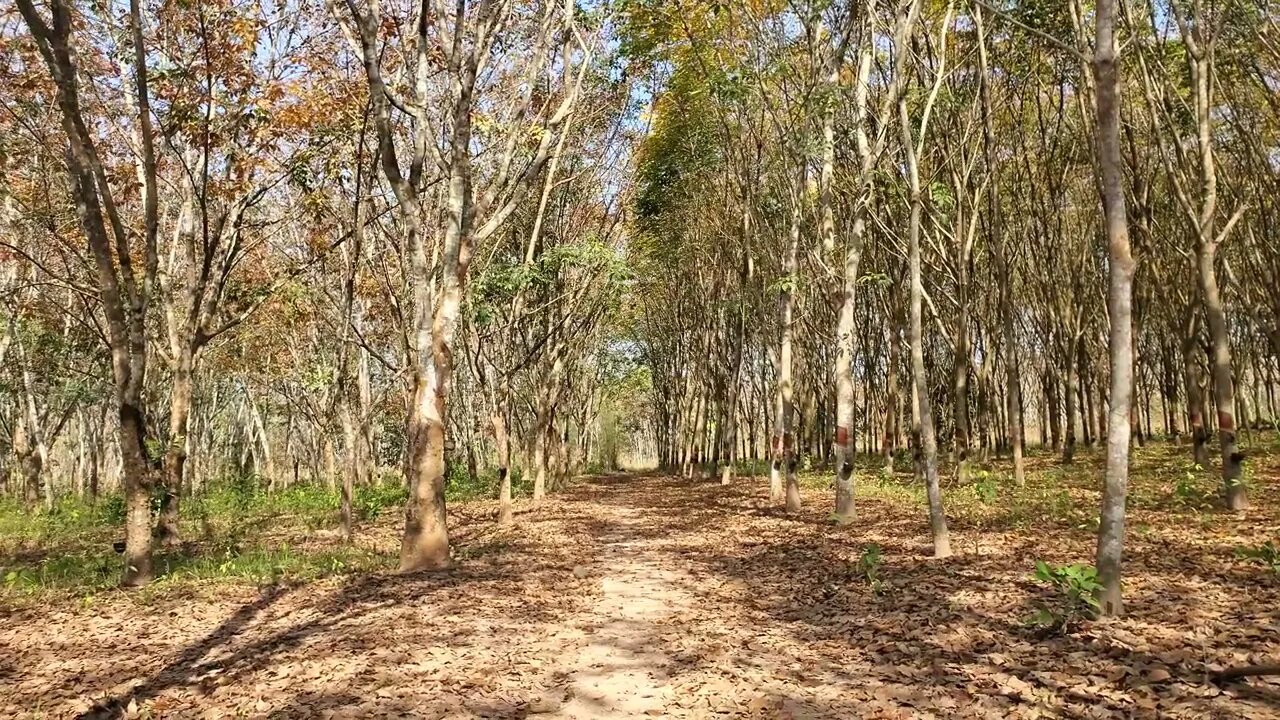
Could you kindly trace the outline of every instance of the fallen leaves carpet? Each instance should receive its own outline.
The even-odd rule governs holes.
[[[522,508],[513,527],[496,528],[484,503],[450,508],[460,560],[451,571],[420,575],[369,574],[270,587],[198,586],[141,603],[125,592],[98,597],[90,607],[70,601],[8,610],[0,631],[0,717],[504,718],[678,717],[949,718],[1280,718],[1280,684],[1262,679],[1220,687],[1206,681],[1206,669],[1280,655],[1280,584],[1229,560],[1230,549],[1155,532],[1131,541],[1128,561],[1130,614],[1124,620],[1090,623],[1068,637],[1038,638],[1022,622],[1045,591],[1028,578],[1034,558],[1089,561],[1092,533],[955,527],[953,559],[931,560],[923,508],[860,499],[859,521],[844,528],[828,523],[829,493],[805,490],[806,511],[790,517],[770,507],[759,482],[719,485],[634,473],[586,479],[537,508]],[[881,586],[874,588],[856,573],[857,558],[869,542],[882,547]],[[393,520],[362,531],[363,540],[390,551],[396,540]]]

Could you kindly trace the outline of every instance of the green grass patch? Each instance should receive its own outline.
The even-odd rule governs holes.
[[[474,477],[469,474],[464,465],[452,465],[446,480],[446,501],[453,502],[488,499],[496,499],[500,491],[500,483],[496,469],[486,469]],[[521,468],[513,467],[511,471],[512,498],[531,497],[533,489],[533,479],[525,474]]]
[[[341,490],[322,484],[305,483],[272,491],[261,476],[226,477],[206,485],[199,494],[183,498],[180,508],[181,547],[172,551],[158,548],[155,555],[156,589],[194,582],[221,581],[259,584],[284,580],[304,581],[336,574],[391,568],[395,558],[344,545],[337,531],[341,522]],[[0,499],[0,598],[90,595],[115,587],[121,574],[121,558],[111,546],[123,537],[124,501],[120,495],[107,495],[92,504],[73,498],[63,498],[53,510],[27,509],[13,499]],[[375,483],[355,487],[351,505],[357,524],[398,517],[409,495],[399,473],[387,473]],[[488,471],[472,479],[463,466],[453,465],[445,487],[448,502],[498,497],[499,484],[496,472]],[[512,478],[514,496],[531,496],[533,484],[517,468]]]
[[[392,567],[393,557],[345,545],[337,531],[341,517],[341,491],[324,485],[302,484],[272,492],[258,476],[228,478],[206,487],[205,491],[182,502],[180,522],[183,545],[171,550],[158,548],[154,557],[157,589],[195,582],[218,581],[259,584],[288,580],[305,581],[332,575]],[[88,596],[117,586],[123,563],[111,544],[123,537],[123,498],[112,494],[91,504],[72,498],[63,499],[52,511],[28,510],[13,501],[0,501],[0,598],[14,599],[56,596]],[[374,484],[356,487],[352,505],[357,522],[369,522],[403,507],[407,494],[399,477],[389,476]]]
[[[152,586],[153,591],[161,591],[191,582],[238,582],[246,584],[264,585],[285,581],[309,581],[329,576],[391,569],[394,565],[394,557],[359,548],[341,546],[315,550],[282,545],[272,547],[258,546],[243,549],[200,546],[179,552],[160,552],[154,557],[157,580]],[[39,562],[6,569],[0,579],[0,596],[8,595],[9,599],[63,596],[87,596],[113,589],[118,583],[121,570],[120,558],[109,548],[104,552],[86,551],[48,556]]]

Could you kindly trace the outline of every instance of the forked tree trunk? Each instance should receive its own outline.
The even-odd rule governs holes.
[[[1044,380],[1050,438],[1050,447],[1055,453],[1059,451],[1062,445],[1062,406],[1059,396],[1057,379],[1051,371],[1047,371]]]
[[[998,196],[1000,184],[997,178],[989,183],[987,196],[989,221],[988,226],[998,283],[998,305],[1001,321],[1006,387],[1006,410],[1009,440],[1012,450],[1015,484],[1020,487],[1025,484],[1023,416],[1021,382],[1012,287],[1012,269],[1005,249],[1001,209]],[[980,90],[983,112],[984,155],[989,175],[995,176],[997,165],[994,126],[994,109],[990,94],[987,51],[982,9],[974,9],[979,46],[980,72]]]
[[[76,59],[71,42],[73,9],[62,0],[46,2],[51,18],[47,22],[31,0],[17,0],[18,8],[54,81],[62,128],[67,142],[65,161],[76,202],[77,217],[94,260],[98,290],[105,317],[119,419],[119,443],[122,455],[126,516],[123,585],[132,586],[147,584],[152,578],[150,491],[153,482],[152,463],[147,453],[143,401],[147,364],[147,315],[150,289],[157,271],[156,236],[158,225],[156,173],[146,61],[139,0],[129,2],[129,25],[134,74],[131,85],[136,96],[141,155],[143,255],[142,277],[135,271],[130,236],[113,198],[108,179],[80,105]]]
[[[856,328],[856,304],[860,265],[866,233],[866,214],[873,187],[870,171],[876,152],[871,149],[867,131],[869,82],[873,51],[870,44],[864,44],[859,53],[854,102],[854,130],[859,160],[859,195],[855,200],[852,223],[845,253],[836,335],[835,375],[836,405],[835,459],[836,467],[835,500],[835,519],[842,524],[851,522],[854,514],[854,463],[856,451],[856,433],[854,429],[857,401],[853,377],[854,335]],[[834,237],[834,219],[831,215],[828,198],[822,229]],[[866,35],[872,35],[874,7],[870,2],[866,10]],[[912,18],[908,16],[902,22],[898,34],[903,37]],[[896,81],[890,88],[891,93],[896,93],[900,85]],[[886,118],[882,112],[878,120],[881,125]]]
[[[1243,481],[1243,455],[1237,448],[1235,412],[1236,397],[1232,368],[1232,354],[1226,315],[1216,275],[1216,255],[1219,244],[1223,241],[1241,215],[1242,207],[1219,232],[1216,226],[1217,212],[1217,170],[1214,147],[1214,114],[1218,111],[1213,98],[1216,83],[1214,57],[1218,35],[1200,2],[1185,10],[1178,3],[1170,7],[1178,23],[1185,50],[1184,55],[1190,74],[1197,133],[1197,145],[1200,175],[1200,203],[1197,221],[1197,279],[1211,345],[1210,364],[1222,465],[1220,470],[1227,507],[1235,512],[1249,507],[1247,491]]]
[[[463,83],[454,99],[452,126],[456,134],[450,147],[448,196],[445,233],[441,250],[442,279],[438,295],[431,298],[425,252],[420,231],[414,252],[415,274],[420,279],[415,302],[416,320],[415,339],[417,359],[412,401],[408,418],[409,458],[409,491],[399,565],[401,573],[446,568],[451,563],[445,503],[447,402],[453,371],[453,346],[470,257],[474,208],[470,176],[471,84]]]
[[[564,347],[558,344],[552,351],[552,365],[550,371],[543,380],[539,392],[539,397],[534,426],[534,451],[533,464],[535,473],[532,499],[536,504],[545,498],[547,490],[547,480],[551,451],[549,445],[554,422],[555,408],[558,402],[564,365],[563,357]]]

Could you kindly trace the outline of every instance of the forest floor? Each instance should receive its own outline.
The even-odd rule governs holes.
[[[585,477],[538,508],[521,506],[511,527],[494,526],[491,502],[455,503],[450,509],[458,562],[449,572],[396,576],[383,561],[305,579],[285,574],[260,581],[162,580],[152,592],[10,592],[0,604],[0,717],[337,717],[526,718],[671,717],[960,718],[1099,717],[1280,718],[1280,683],[1263,678],[1219,687],[1205,677],[1220,666],[1280,660],[1280,570],[1239,556],[1280,536],[1280,448],[1251,456],[1254,509],[1234,516],[1215,508],[1211,476],[1185,470],[1184,448],[1157,446],[1137,451],[1126,560],[1128,616],[1118,621],[1084,621],[1068,633],[1046,636],[1026,620],[1055,592],[1031,578],[1035,561],[1092,562],[1101,459],[1085,452],[1070,469],[1045,456],[1033,458],[1027,488],[1013,488],[1000,465],[976,471],[972,485],[945,487],[956,556],[932,560],[922,497],[904,472],[899,479],[860,478],[857,521],[843,528],[830,523],[831,492],[825,473],[805,476],[803,513],[789,516],[770,506],[763,478],[743,478],[728,487],[650,473]],[[397,545],[397,517],[389,513],[358,532],[363,551],[389,562]],[[296,545],[340,543],[331,530],[297,530]],[[20,562],[9,549],[0,564]]]

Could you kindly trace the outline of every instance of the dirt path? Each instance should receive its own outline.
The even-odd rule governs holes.
[[[826,490],[805,490],[806,512],[788,517],[769,508],[761,482],[725,487],[661,477],[614,476],[583,481],[538,509],[522,508],[512,529],[495,528],[485,503],[450,508],[459,564],[447,573],[417,576],[361,575],[269,588],[176,585],[155,595],[111,593],[85,601],[33,605],[0,617],[0,717],[505,718],[731,718],[1280,717],[1280,686],[1265,682],[1226,691],[1203,684],[1202,666],[1280,656],[1280,592],[1221,559],[1218,548],[1185,542],[1179,528],[1133,540],[1129,556],[1133,615],[1059,639],[1036,640],[1021,623],[1042,591],[1027,581],[1029,558],[1044,556],[1059,562],[1091,556],[1089,531],[1039,531],[954,525],[957,548],[984,547],[943,562],[929,560],[924,513],[908,501],[860,499],[860,524],[840,529],[826,522]],[[878,593],[856,572],[856,560],[867,543],[880,545],[885,559]],[[395,518],[359,533],[371,547],[393,553],[398,539]]]
[[[640,512],[629,508],[616,513],[606,543],[593,568],[579,566],[578,574],[602,573],[599,598],[577,625],[584,631],[583,643],[568,677],[566,704],[554,711],[532,717],[573,719],[662,715],[674,698],[669,673],[674,660],[652,640],[663,632],[663,624],[689,606],[690,598],[679,586],[685,579],[677,572],[664,566],[665,555],[654,549],[652,540],[637,539],[635,530],[646,522]]]

